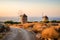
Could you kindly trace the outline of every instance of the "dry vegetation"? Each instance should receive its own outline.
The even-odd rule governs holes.
[[[32,31],[37,34],[36,35],[37,40],[42,40],[43,38],[47,39],[51,38],[50,39],[58,38],[56,39],[60,38],[60,25],[54,26],[48,23],[47,24],[45,23],[28,23],[24,24],[16,24],[18,25],[15,24],[13,25],[14,27],[23,28],[29,31]]]
[[[42,37],[45,38],[58,38],[59,34],[54,28],[50,27],[51,28],[47,28],[42,31]]]
[[[52,26],[48,28],[47,28],[42,31],[42,38],[43,38],[47,39],[45,38],[49,39],[48,38],[52,39],[56,38],[58,40],[60,37],[60,26]]]

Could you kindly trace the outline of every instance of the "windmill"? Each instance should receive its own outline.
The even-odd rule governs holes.
[[[19,10],[18,13],[20,22],[22,23],[20,24],[27,23],[27,15],[25,14],[24,13],[22,10]]]

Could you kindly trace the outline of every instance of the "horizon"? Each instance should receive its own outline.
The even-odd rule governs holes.
[[[10,21],[19,22],[21,21],[19,17],[0,17],[0,22]],[[28,21],[36,21],[40,22],[42,19],[42,17],[28,17]],[[49,17],[49,21],[54,20],[60,21],[60,17]]]
[[[0,17],[18,17],[20,15],[25,13],[28,17],[42,17],[43,14],[43,16],[46,15],[49,17],[60,17],[60,0],[0,0]]]

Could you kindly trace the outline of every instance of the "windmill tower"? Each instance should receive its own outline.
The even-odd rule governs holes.
[[[27,23],[27,15],[25,14],[21,15],[20,14],[21,24]]]
[[[20,10],[19,11],[19,15],[21,24],[27,23],[27,15]]]
[[[44,15],[44,13],[42,13],[42,21],[45,22],[49,21],[49,20],[48,16]]]

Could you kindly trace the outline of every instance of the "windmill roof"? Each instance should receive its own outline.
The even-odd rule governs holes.
[[[28,16],[25,14],[19,16],[26,17]]]

